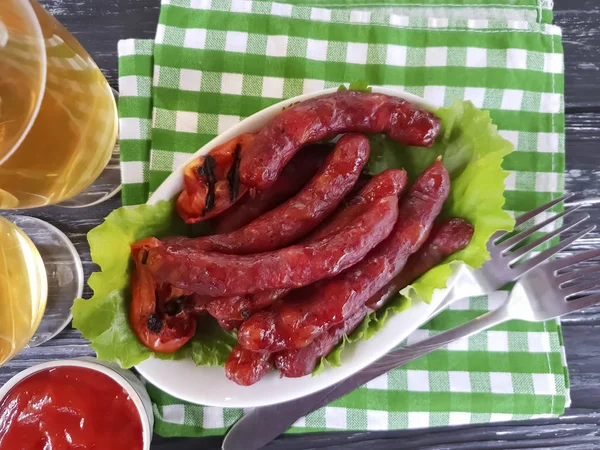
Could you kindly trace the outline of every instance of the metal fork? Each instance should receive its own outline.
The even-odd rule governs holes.
[[[459,273],[458,278],[446,296],[430,315],[427,320],[434,317],[451,304],[458,300],[466,297],[486,294],[501,288],[507,284],[516,280],[531,270],[569,246],[574,242],[596,228],[594,224],[563,240],[558,244],[534,256],[526,261],[522,260],[534,249],[553,238],[571,230],[589,219],[589,214],[584,214],[577,219],[556,229],[521,247],[517,246],[543,228],[571,215],[584,205],[579,204],[573,206],[511,236],[511,232],[499,231],[493,235],[487,244],[487,248],[490,253],[490,259],[478,270],[464,270]],[[515,223],[515,229],[531,220],[574,195],[569,193],[518,217]]]
[[[522,247],[516,248],[523,241],[544,227],[570,215],[583,205],[578,205],[569,208],[531,227],[512,235],[506,232],[499,232],[493,235],[487,245],[492,258],[477,270],[462,270],[452,288],[443,300],[425,321],[436,315],[457,300],[469,296],[486,294],[498,289],[524,275],[593,230],[595,226],[588,227],[526,261],[522,259],[540,245],[555,237],[581,224],[589,218],[587,214],[572,223],[566,224]],[[252,450],[261,448],[288,428],[299,418],[329,403],[379,375],[390,370],[402,355],[413,355],[414,349],[424,345],[432,345],[425,340],[404,348],[398,349],[380,359],[379,361],[331,387],[310,395],[278,405],[256,408],[237,422],[228,433],[223,444],[223,450]],[[533,210],[519,217],[516,221],[516,227],[520,226],[556,205],[570,198],[573,194],[567,194]],[[410,360],[419,357],[415,355]]]
[[[496,309],[460,326],[424,340],[410,347],[393,351],[367,368],[344,381],[344,389],[336,389],[335,398],[327,397],[327,403],[378,376],[403,365],[459,339],[468,337],[509,320],[522,320],[532,322],[541,322],[562,316],[596,304],[600,303],[600,293],[589,292],[600,287],[600,279],[589,281],[581,281],[582,277],[595,273],[600,275],[600,264],[582,269],[567,270],[576,264],[594,258],[600,257],[600,248],[546,263],[524,275],[517,283],[505,301]]]

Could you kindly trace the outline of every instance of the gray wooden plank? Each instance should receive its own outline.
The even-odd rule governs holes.
[[[563,29],[563,45],[565,53],[565,71],[566,75],[565,86],[567,111],[582,111],[586,109],[598,107],[600,98],[600,43],[600,29],[598,25],[600,18],[600,3],[594,0],[557,0],[555,4],[555,23]]]
[[[404,431],[349,433],[321,433],[281,437],[264,448],[270,450],[302,450],[306,449],[343,450],[373,449],[382,450],[411,450],[415,449],[432,450],[468,450],[491,449],[497,450],[518,449],[549,449],[588,450],[600,448],[598,427],[600,419],[600,415],[584,412],[565,416],[561,419],[528,421],[425,429]],[[199,439],[171,439],[157,438],[153,443],[153,450],[190,450],[200,448],[207,450],[216,450],[220,448],[220,437]]]

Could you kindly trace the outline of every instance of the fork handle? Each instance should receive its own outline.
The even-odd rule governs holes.
[[[347,381],[356,377],[357,387],[387,372],[410,362],[422,356],[432,352],[459,339],[468,337],[511,319],[505,303],[497,309],[490,311],[464,324],[406,347],[395,349],[371,365],[346,380]]]
[[[396,349],[390,352],[372,364],[332,387],[313,394],[313,402],[304,402],[305,398],[295,401],[299,403],[303,402],[306,408],[303,414],[297,415],[300,417],[328,404],[376,378],[394,369],[404,365],[461,338],[470,336],[504,322],[511,318],[508,309],[508,302],[504,302],[498,309],[490,311],[469,322],[431,337],[409,346]]]

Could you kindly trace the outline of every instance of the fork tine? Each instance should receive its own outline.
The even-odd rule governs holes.
[[[568,193],[548,203],[526,213],[520,216],[516,220],[516,227],[522,224],[559,203],[570,198],[575,194],[572,193]]]
[[[559,270],[573,265],[596,257],[600,257],[600,249],[596,249],[579,253],[569,257],[557,259],[550,264],[549,268],[553,270]],[[591,226],[592,229],[586,229],[584,234],[592,230],[595,226]]]
[[[516,218],[515,224],[515,228],[533,218],[539,214],[551,208],[557,204],[570,198],[575,194],[572,193],[566,193],[566,194],[554,200],[537,208],[526,213]],[[501,230],[494,233],[488,242],[488,251],[491,243],[492,245],[504,236],[512,232],[509,231],[505,231]]]
[[[580,209],[584,205],[578,205],[570,208],[560,213],[554,215],[549,218],[514,236],[502,242],[498,245],[508,250],[516,245],[525,239],[530,236],[535,232],[554,222],[559,219],[564,217]],[[587,217],[589,218],[589,214]]]
[[[548,233],[534,241],[512,252],[508,253],[515,256],[511,263],[513,263],[527,253],[534,249],[540,245],[556,236],[565,232],[575,227],[588,219],[590,217],[587,213],[584,217],[575,222],[567,224],[549,233]]]
[[[600,267],[596,266],[591,266],[593,267],[588,267],[570,271],[556,276],[556,279],[559,284],[561,284],[578,279],[584,276],[600,272]]]
[[[508,231],[503,230],[499,230],[493,234],[488,242],[488,251],[491,244],[492,247],[495,246],[495,242],[502,238],[502,237],[507,234],[511,232]]]
[[[571,296],[583,292],[588,291],[592,289],[600,286],[600,280],[593,281],[582,283],[570,286],[566,288],[561,289],[561,293],[564,293],[565,297]]]
[[[593,225],[570,237],[562,241],[558,244],[544,251],[523,263],[518,265],[513,269],[517,271],[518,276],[520,276],[547,260],[557,253],[563,250],[569,246],[574,242],[595,229],[595,225]],[[588,259],[586,258],[582,260]]]
[[[595,305],[600,303],[600,294],[594,294],[572,300],[567,302],[567,307],[570,312],[574,312],[587,307]]]

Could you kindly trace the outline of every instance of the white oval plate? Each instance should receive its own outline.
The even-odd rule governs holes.
[[[280,378],[276,371],[271,372],[255,385],[247,387],[239,386],[227,379],[222,367],[196,366],[191,360],[175,361],[167,361],[151,358],[136,366],[137,370],[151,383],[173,396],[190,402],[209,406],[230,407],[255,407],[283,402],[298,398],[328,387],[358,371],[376,360],[398,345],[413,331],[426,321],[431,312],[447,294],[447,289],[436,291],[430,304],[413,300],[411,307],[405,311],[390,318],[385,327],[369,340],[358,342],[346,348],[342,356],[342,366],[334,368],[328,367],[318,376],[307,376],[300,378]],[[257,131],[290,104],[334,92],[336,88],[303,95],[286,100],[265,109],[247,118],[211,141],[189,158],[187,162],[172,173],[151,197],[147,203],[154,204],[163,200],[170,200],[183,189],[183,169],[187,163],[242,133]],[[419,97],[395,90],[379,87],[373,87],[373,91],[405,99],[425,108],[433,110],[437,107]],[[452,276],[448,283],[450,288],[456,277]]]

